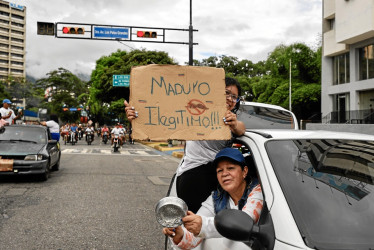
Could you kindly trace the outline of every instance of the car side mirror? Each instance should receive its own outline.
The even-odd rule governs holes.
[[[253,228],[254,222],[250,216],[244,212],[239,210],[229,209],[224,209],[215,216],[214,223],[217,230],[221,235],[231,240],[238,241],[247,242],[250,240]]]
[[[48,144],[53,144],[51,145],[56,144],[57,144],[57,140],[53,139],[49,140],[48,139]]]
[[[253,219],[249,215],[242,211],[230,209],[226,209],[221,211],[215,216],[214,223],[217,230],[221,235],[231,240],[240,241],[248,245],[253,238],[258,239],[261,244],[267,249],[273,249],[275,242],[275,233],[273,224],[271,216],[268,212],[264,213],[264,219],[260,225],[254,224]]]

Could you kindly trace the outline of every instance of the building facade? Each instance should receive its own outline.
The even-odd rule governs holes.
[[[7,80],[9,76],[17,78],[26,78],[25,65],[26,32],[26,7],[0,0],[0,80]]]
[[[322,107],[322,122],[329,123],[374,123],[374,23],[374,0],[323,0],[323,13],[322,30],[323,34],[322,77],[322,91],[321,95]]]

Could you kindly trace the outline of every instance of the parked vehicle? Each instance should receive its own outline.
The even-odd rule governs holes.
[[[0,176],[4,176],[11,175],[15,176],[20,175],[36,175],[43,181],[48,180],[51,170],[59,170],[61,152],[59,142],[51,139],[50,133],[47,127],[36,125],[14,125],[3,127],[0,133]]]
[[[119,135],[114,135],[113,144],[113,150],[114,152],[118,152],[118,150],[120,147]]]
[[[102,141],[105,143],[103,144],[107,144],[108,140],[108,133],[106,130],[104,133],[103,131],[103,136]]]

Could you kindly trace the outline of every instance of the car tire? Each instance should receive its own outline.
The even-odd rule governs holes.
[[[50,163],[49,161],[46,167],[45,172],[39,175],[39,180],[42,181],[47,181],[50,176]]]
[[[59,154],[59,158],[56,164],[52,167],[52,171],[58,171],[60,166],[60,162],[61,154]]]

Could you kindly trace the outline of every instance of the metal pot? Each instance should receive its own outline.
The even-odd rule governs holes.
[[[182,225],[182,218],[186,216],[188,208],[186,203],[181,199],[177,197],[169,196],[170,197],[165,197],[163,198],[157,203],[155,211],[156,215],[156,218],[159,224],[160,224],[164,227],[174,228],[178,226]]]

